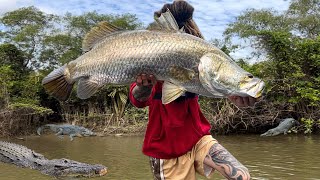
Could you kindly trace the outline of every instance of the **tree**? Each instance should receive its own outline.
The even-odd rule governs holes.
[[[299,34],[300,32],[303,37],[314,39],[318,36],[319,36],[320,30],[320,1],[318,0],[292,0],[288,10],[287,9],[286,15],[291,21],[293,31],[294,30],[298,30]]]
[[[27,84],[29,83],[25,82],[28,78],[30,71],[30,69],[26,67],[26,61],[23,55],[23,52],[21,51],[15,46],[11,44],[1,44],[0,47],[0,66],[1,68],[0,85],[6,93],[7,102],[13,98],[13,97],[17,97],[21,96],[24,92],[29,92],[33,91],[29,88],[24,88],[29,85]],[[34,96],[29,96],[30,99],[34,98]],[[30,86],[33,87],[33,85]]]
[[[256,51],[265,53],[266,57],[266,61],[255,64],[256,65],[246,67],[264,79],[267,83],[267,97],[270,102],[284,104],[281,106],[295,111],[292,115],[298,118],[319,119],[319,113],[318,109],[320,105],[320,55],[320,45],[319,41],[320,25],[320,0],[292,0],[288,9],[282,13],[269,9],[255,10],[257,9],[249,9],[239,16],[235,22],[230,24],[224,33],[227,40],[231,40],[235,36],[249,41]]]
[[[77,16],[68,13],[63,16],[57,16],[45,13],[34,7],[24,7],[17,10],[6,13],[0,17],[0,26],[4,27],[0,33],[0,110],[4,108],[10,111],[10,107],[41,109],[41,106],[51,108],[55,113],[55,118],[68,114],[81,114],[80,119],[86,121],[90,115],[97,115],[103,119],[106,119],[106,113],[110,113],[115,114],[115,123],[123,122],[121,117],[127,104],[128,86],[122,86],[116,87],[110,86],[106,86],[97,93],[90,99],[82,100],[76,97],[74,90],[68,102],[60,102],[46,93],[41,84],[43,77],[57,67],[74,60],[82,54],[82,40],[85,35],[92,27],[97,25],[101,21],[107,21],[121,28],[131,30],[143,27],[134,14],[112,15],[99,14],[96,12],[90,12]],[[33,111],[30,111],[32,117],[35,117]],[[7,118],[6,121],[11,122],[12,119]],[[33,122],[37,122],[30,118],[29,120]]]
[[[13,80],[14,73],[10,66],[6,65],[0,65],[0,101],[0,110],[7,107],[9,103],[9,96],[10,98],[9,90],[13,85],[12,78]]]
[[[259,33],[262,31],[275,31],[291,33],[296,36],[310,38],[314,39],[319,36],[320,30],[320,0],[292,0],[288,9],[284,12],[280,13],[271,9],[261,9],[263,10],[250,9],[246,10],[242,15],[238,16],[235,22],[228,25],[227,29],[223,32],[227,40],[229,40],[235,36],[245,39],[249,40],[254,48],[261,50],[265,48],[260,46],[264,44],[259,42],[263,37]]]
[[[51,35],[46,35],[43,41],[44,47],[39,58],[41,62],[46,63],[48,68],[51,69],[56,66],[60,66],[70,61],[75,59],[82,54],[82,41],[85,35],[91,28],[95,26],[102,21],[106,21],[121,28],[130,30],[138,28],[142,25],[138,20],[135,15],[130,14],[116,15],[111,15],[99,14],[96,12],[90,12],[82,15],[76,16],[69,13],[62,17],[60,17],[60,24],[63,28]]]
[[[24,7],[17,10],[5,13],[0,19],[1,24],[6,27],[6,31],[5,31],[0,34],[4,41],[13,44],[19,48],[23,53],[23,55],[26,61],[24,66],[28,66],[32,68],[40,67],[39,61],[37,61],[37,56],[42,47],[42,40],[45,34],[48,33],[48,29],[52,28],[52,23],[55,16],[48,14],[46,14],[36,8],[32,6],[30,7]]]
[[[15,73],[15,77],[21,78],[22,75],[26,73],[27,73],[28,69],[26,66],[26,61],[24,57],[23,56],[23,52],[19,51],[17,47],[12,44],[1,44],[0,47],[0,64],[3,65],[7,65],[11,67],[11,68]]]

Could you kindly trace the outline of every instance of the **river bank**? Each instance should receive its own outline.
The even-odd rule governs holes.
[[[102,135],[113,135],[117,134],[128,135],[143,135],[147,126],[148,120],[148,108],[140,109],[133,107],[128,103],[121,116],[114,114],[111,109],[99,110],[94,106],[89,103],[77,108],[70,108],[59,111],[54,111],[51,109],[38,106],[33,106],[22,104],[14,104],[5,109],[0,110],[0,137],[8,137],[32,135],[36,133],[37,128],[45,124],[71,124],[85,127]],[[222,99],[218,101],[209,100],[201,97],[199,101],[204,115],[212,125],[212,134],[217,135],[246,134],[261,134],[272,128],[276,127],[282,119],[292,117],[301,123],[294,127],[291,132],[301,134],[311,134],[318,133],[320,129],[319,111],[315,111],[311,114],[307,115],[313,118],[305,118],[307,111],[303,113],[294,109],[286,104],[274,104],[263,101],[256,103],[255,107],[243,108],[238,108],[226,99]]]

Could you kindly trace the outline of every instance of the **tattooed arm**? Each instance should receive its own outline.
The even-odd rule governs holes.
[[[219,171],[222,175],[228,179],[233,180],[246,180],[250,179],[250,175],[248,169],[244,166],[230,153],[221,145],[217,143],[210,148],[209,153],[205,159],[203,163]]]
[[[132,93],[135,99],[142,102],[148,100],[151,94],[152,88],[156,83],[157,82],[154,76],[152,75],[151,75],[142,74],[138,76],[136,80],[136,86],[133,88]]]

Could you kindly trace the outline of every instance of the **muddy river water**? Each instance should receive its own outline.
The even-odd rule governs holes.
[[[258,135],[234,135],[232,136],[216,136],[215,138],[225,147],[241,162],[249,168],[253,179],[277,179],[300,180],[304,179],[313,180],[320,179],[320,135],[309,136],[295,135],[284,135],[273,137],[261,137]],[[43,136],[32,136],[24,137],[25,141],[14,139],[1,139],[27,146],[29,148],[44,155],[49,159],[60,158],[67,158],[78,161],[95,164],[102,164],[108,167],[108,174],[102,177],[93,178],[91,179],[102,180],[106,179],[113,180],[148,180],[152,179],[148,158],[142,154],[141,149],[143,138],[142,136],[123,137],[116,137],[112,136],[102,137],[75,138],[71,143],[68,137],[61,139],[53,135],[45,135]],[[17,180],[21,179],[28,180],[45,180],[54,178],[42,174],[36,170],[17,168],[17,166],[0,163],[0,180]],[[212,179],[224,179],[217,172]],[[198,179],[206,179],[199,176]]]

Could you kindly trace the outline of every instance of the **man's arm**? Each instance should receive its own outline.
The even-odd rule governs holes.
[[[133,97],[137,100],[141,102],[144,102],[148,100],[149,99],[152,92],[152,89],[153,87],[156,83],[157,82],[155,77],[152,75],[142,74],[138,76],[135,83],[136,83],[135,87],[133,88],[131,94],[132,92]]]
[[[229,180],[246,180],[250,179],[250,174],[247,168],[243,165],[229,152],[221,145],[218,142],[211,147],[207,156],[204,160],[204,164],[205,164],[217,170],[225,177]]]

